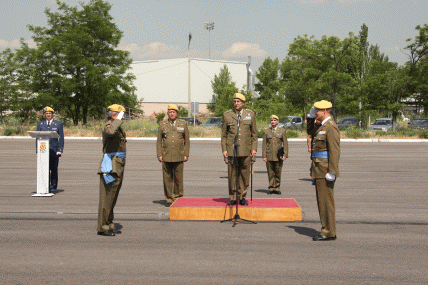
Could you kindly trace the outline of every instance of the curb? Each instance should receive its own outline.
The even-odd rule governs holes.
[[[342,139],[339,141],[344,142],[367,143],[428,143],[428,139]],[[158,139],[155,137],[128,137],[127,140],[132,141],[155,141]],[[102,137],[65,137],[64,140],[102,140]],[[15,139],[19,140],[34,139],[29,136],[0,136],[0,139],[12,140]],[[190,138],[191,141],[221,141],[221,138]],[[288,141],[291,142],[306,142],[306,139],[294,138],[289,138]],[[262,141],[263,139],[259,137],[258,141]]]

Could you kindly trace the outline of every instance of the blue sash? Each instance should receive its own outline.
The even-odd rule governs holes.
[[[329,155],[328,151],[312,151],[312,154],[311,152],[312,157],[319,158],[329,158]]]
[[[112,162],[111,158],[115,156],[125,159],[126,159],[126,153],[124,152],[116,152],[112,153],[106,153],[103,155],[103,159],[101,163],[101,173],[103,173],[104,181],[105,179],[106,184],[110,184],[112,182],[116,180],[110,173],[112,172]]]

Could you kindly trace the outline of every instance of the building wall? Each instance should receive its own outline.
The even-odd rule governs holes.
[[[141,108],[144,112],[144,116],[147,117],[153,117],[158,114],[163,112],[165,113],[167,112],[167,108],[169,103],[144,103],[144,102],[140,104]],[[200,103],[199,106],[199,113],[208,113],[209,111],[207,108],[207,104],[205,103]],[[178,106],[181,106],[185,108],[189,107],[187,102],[185,103],[174,103]]]
[[[137,88],[136,94],[138,99],[142,101],[143,109],[146,115],[152,114],[154,110],[157,113],[166,110],[167,103],[172,103],[181,105],[187,108],[188,96],[188,70],[189,66],[187,57],[186,58],[172,59],[145,61],[134,61],[131,65],[132,71],[136,78],[134,83]],[[238,89],[242,89],[247,84],[247,75],[246,62],[240,62],[224,61],[204,59],[191,59],[190,64],[191,76],[191,102],[199,102],[199,108],[200,112],[207,112],[206,105],[212,101],[213,93],[211,83],[215,75],[220,74],[220,70],[226,64],[232,77],[232,81],[235,82]]]

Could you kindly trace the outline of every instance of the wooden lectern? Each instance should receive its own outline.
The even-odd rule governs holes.
[[[31,196],[38,197],[49,197],[54,195],[53,193],[49,193],[49,138],[59,138],[59,134],[54,131],[28,131],[28,134],[32,137],[37,139],[37,193]]]

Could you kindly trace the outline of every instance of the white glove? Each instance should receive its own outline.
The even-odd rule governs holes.
[[[122,120],[123,116],[124,116],[124,112],[122,111],[121,111],[116,118],[118,120]]]
[[[313,106],[310,111],[308,115],[306,116],[309,118],[315,118],[316,116],[316,110],[314,106]]]
[[[56,152],[56,154],[59,158],[62,154],[61,152]]]
[[[325,177],[327,181],[335,181],[336,177],[336,175],[329,173],[327,173]]]

